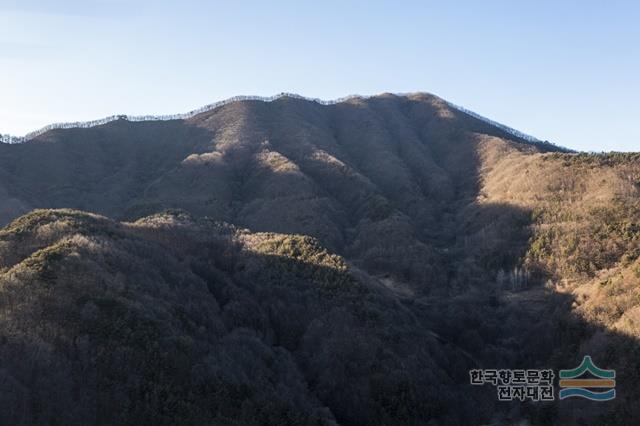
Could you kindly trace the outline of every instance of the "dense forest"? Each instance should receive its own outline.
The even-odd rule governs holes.
[[[0,147],[0,254],[0,424],[429,424],[507,424],[525,420],[533,424],[637,424],[640,368],[640,156],[636,154],[579,154],[522,139],[426,93],[403,96],[386,95],[325,105],[303,99],[282,97],[269,103],[244,99],[180,120],[130,122],[119,119],[93,128],[51,130],[26,143]],[[607,403],[570,400],[544,403],[497,402],[494,388],[469,386],[470,368],[571,368],[589,353],[600,366],[617,370],[617,399]]]

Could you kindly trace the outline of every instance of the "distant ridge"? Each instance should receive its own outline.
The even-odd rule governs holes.
[[[28,133],[24,136],[0,135],[0,143],[11,144],[22,143],[35,138],[49,131],[57,129],[88,128],[106,124],[118,120],[124,120],[133,122],[152,121],[184,120],[189,119],[199,114],[209,112],[230,103],[242,101],[254,101],[271,102],[286,97],[314,102],[323,105],[334,105],[354,99],[369,99],[378,95],[351,95],[331,100],[325,100],[307,97],[293,93],[284,92],[267,97],[249,95],[245,96],[236,96],[207,105],[185,113],[168,115],[152,115],[134,116],[119,114],[95,120],[80,122],[54,123],[32,132]],[[432,94],[449,106],[457,110],[498,128],[514,136],[535,144],[552,144],[485,117],[479,114]],[[421,92],[413,93],[394,93],[394,95],[404,97]]]

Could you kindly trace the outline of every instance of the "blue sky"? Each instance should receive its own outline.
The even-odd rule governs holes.
[[[263,2],[80,0],[0,0],[0,132],[20,135],[52,122],[86,120],[116,114],[165,114],[182,112],[238,94],[270,95],[285,91],[327,99],[353,94],[428,91],[534,136],[579,150],[640,150],[640,3],[633,1],[459,1],[455,2],[299,1]]]

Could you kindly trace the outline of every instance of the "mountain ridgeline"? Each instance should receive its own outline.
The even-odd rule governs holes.
[[[185,119],[133,122],[121,119],[91,128],[54,129],[23,143],[0,145],[0,242],[0,424],[489,424],[505,424],[526,419],[533,424],[603,424],[613,414],[632,425],[640,416],[637,380],[640,376],[640,154],[577,154],[547,143],[537,143],[456,108],[430,94],[384,95],[326,105],[295,97],[231,102]],[[617,372],[617,398],[611,402],[498,403],[493,388],[468,385],[470,368],[568,368],[578,364],[584,354]]]

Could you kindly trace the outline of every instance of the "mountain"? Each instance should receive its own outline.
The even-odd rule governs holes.
[[[477,424],[528,420],[535,424],[601,424],[612,412],[632,421],[640,416],[636,406],[640,325],[640,154],[579,154],[539,141],[470,113],[430,94],[386,95],[325,103],[285,95],[269,102],[252,99],[229,102],[179,119],[140,121],[118,119],[90,127],[52,129],[20,144],[0,144],[0,224],[8,225],[0,232],[1,406],[0,420],[12,424],[123,424]],[[618,397],[611,404],[587,405],[572,400],[545,404],[498,403],[491,388],[469,386],[469,368],[569,368],[587,354],[617,370]]]
[[[452,238],[448,229],[458,227],[455,209],[472,201],[478,190],[479,153],[497,148],[534,153],[554,147],[526,144],[502,130],[459,111],[433,95],[420,94],[408,96],[384,95],[367,99],[355,98],[332,106],[285,96],[272,102],[250,101],[234,102],[184,120],[141,122],[115,121],[94,128],[53,130],[24,144],[0,145],[1,195],[3,199],[0,221],[4,223],[34,208],[72,208],[100,213],[116,219],[131,220],[170,208],[181,208],[197,216],[206,216],[255,230],[305,234],[316,237],[327,247],[380,272],[392,272],[407,282],[442,281],[446,271],[434,269],[441,262],[435,249]],[[420,284],[420,290],[434,287]]]

